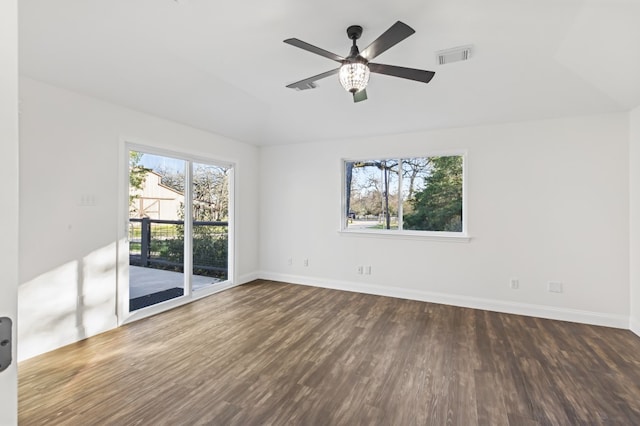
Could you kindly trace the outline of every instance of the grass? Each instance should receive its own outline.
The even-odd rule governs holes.
[[[377,224],[377,225],[369,227],[367,228],[370,229],[378,229],[382,230],[383,229],[387,229],[385,224]],[[397,230],[398,229],[398,225],[396,224],[394,225],[392,224],[389,229],[393,230]]]
[[[178,226],[182,226],[184,225],[166,224],[152,224],[151,229],[152,235],[171,235],[169,236],[177,235],[178,231]],[[129,239],[137,238],[141,238],[142,228],[139,224],[134,225],[130,225],[129,230]]]

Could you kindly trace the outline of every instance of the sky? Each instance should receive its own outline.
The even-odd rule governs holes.
[[[140,162],[142,166],[151,169],[155,171],[162,169],[170,171],[182,172],[184,173],[186,161],[178,159],[146,153],[142,157]]]

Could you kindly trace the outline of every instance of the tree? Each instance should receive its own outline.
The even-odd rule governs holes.
[[[420,176],[425,177],[431,163],[430,157],[415,157],[402,160],[402,167],[403,179],[408,179],[408,193],[407,198],[412,200],[416,189],[416,181]]]
[[[193,180],[194,218],[198,221],[222,221],[228,219],[228,212],[229,208],[228,203],[229,198],[228,189],[228,169],[215,166],[198,165],[194,169]]]
[[[229,211],[229,169],[212,165],[194,164],[192,182],[192,211],[194,222],[221,222],[228,221]],[[192,252],[194,269],[193,274],[226,279],[227,275],[226,269],[228,260],[228,227],[224,225],[199,224],[192,227]],[[178,238],[163,241],[164,247],[163,256],[172,261],[182,263],[183,259],[184,235],[184,225],[176,225]],[[184,173],[173,170],[161,169],[156,171],[161,176],[163,184],[179,192],[184,193],[185,186]],[[179,218],[184,219],[184,205],[182,204],[178,214]],[[210,270],[205,267],[217,267],[221,270]]]
[[[352,207],[352,198],[355,198],[354,190],[359,192],[360,198],[362,198],[363,192],[366,193],[368,200],[362,204],[367,206],[367,211],[373,210],[369,201],[381,196],[382,205],[380,209],[375,208],[385,217],[385,228],[390,230],[391,220],[391,214],[389,200],[395,196],[390,193],[390,175],[398,174],[398,160],[378,160],[372,161],[346,162],[346,204],[346,212],[347,216],[351,213]],[[353,188],[353,178],[354,170],[367,168],[368,167],[375,167],[381,171],[381,183],[377,179],[367,178],[365,182],[361,182],[359,187]],[[374,191],[367,190],[372,187],[376,188]],[[382,186],[381,190],[378,185]]]
[[[458,232],[462,230],[462,156],[445,156],[441,157],[431,157],[431,171],[424,179],[424,188],[416,193],[410,201],[413,208],[413,212],[404,216],[404,229],[436,231],[451,231]]]
[[[229,209],[229,195],[228,191],[229,175],[229,170],[225,168],[216,166],[199,164],[194,166],[192,187],[193,205],[193,216],[195,221],[206,222],[213,222],[228,221]],[[227,226],[203,225],[193,227],[193,260],[196,274],[213,276],[223,279],[227,278],[226,272],[213,272],[198,268],[198,266],[210,266],[226,268],[228,257],[228,230]]]
[[[362,215],[373,215],[380,216],[382,213],[382,192],[380,179],[369,176],[364,179],[357,179],[354,181],[353,190],[350,197],[351,201],[351,207],[350,211],[358,213]]]
[[[184,181],[185,177],[184,170],[181,171],[173,169],[169,169],[163,166],[153,171],[161,176],[161,183],[166,186],[180,193],[184,194]]]
[[[136,208],[133,201],[140,196],[137,192],[141,190],[145,181],[147,172],[151,170],[139,164],[144,154],[136,151],[129,151],[129,183],[130,187],[129,194],[129,204],[131,213],[136,213]]]
[[[192,181],[193,215],[195,221],[220,221],[227,220],[229,207],[228,204],[229,196],[228,192],[229,174],[229,170],[225,168],[217,166],[201,164],[194,164]],[[184,173],[163,168],[155,170],[161,177],[162,184],[184,194],[185,188],[185,178]],[[183,215],[182,208],[178,215]]]

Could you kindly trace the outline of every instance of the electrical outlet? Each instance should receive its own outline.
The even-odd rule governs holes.
[[[519,287],[519,280],[517,279],[511,279],[510,282],[510,288],[513,289],[518,289]]]
[[[357,273],[361,275],[363,274],[363,266],[358,266],[357,269]]]
[[[554,293],[563,293],[563,283],[561,282],[549,282],[548,285],[548,291]]]
[[[293,260],[291,257],[287,259],[287,264],[290,266],[294,265],[293,264]]]
[[[309,259],[305,258],[303,262],[303,265],[306,267],[310,266],[309,265]]]
[[[371,266],[369,265],[367,266],[365,266],[364,270],[364,274],[369,275],[371,275]]]

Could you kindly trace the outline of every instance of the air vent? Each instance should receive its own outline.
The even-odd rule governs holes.
[[[438,60],[438,65],[443,65],[455,62],[467,60],[471,58],[472,50],[472,45],[466,45],[438,51],[436,53]]]

